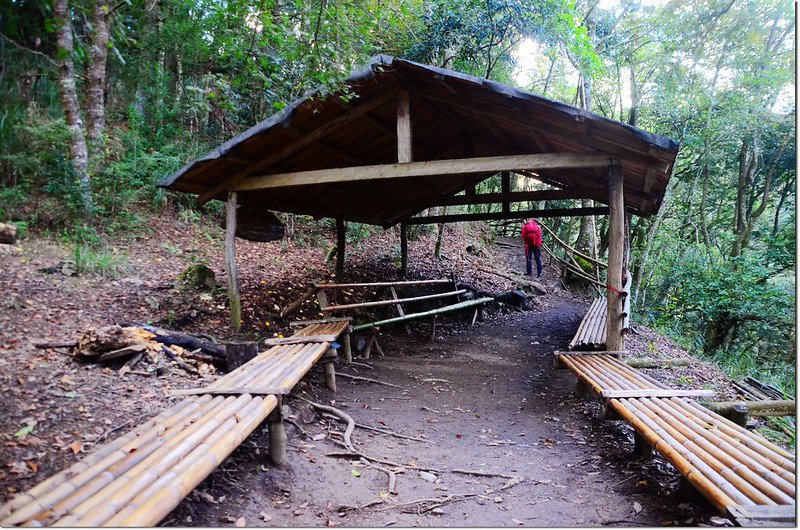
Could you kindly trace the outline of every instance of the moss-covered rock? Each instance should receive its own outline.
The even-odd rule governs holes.
[[[196,264],[198,265],[193,265],[184,270],[179,276],[180,281],[191,288],[205,290],[213,290],[216,286],[216,279],[214,271],[207,266],[202,264]]]

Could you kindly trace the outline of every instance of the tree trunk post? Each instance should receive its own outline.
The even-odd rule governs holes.
[[[343,351],[344,361],[349,365],[352,361],[352,353],[351,340],[350,329],[342,336],[343,344]]]
[[[413,139],[410,108],[410,100],[408,91],[402,90],[399,94],[397,112],[397,155],[399,163],[405,163],[413,161]]]
[[[343,218],[340,216],[336,218],[337,240],[336,270],[335,277],[336,283],[343,283],[344,264],[346,240],[346,227]]]
[[[407,277],[408,267],[408,228],[405,223],[401,223],[400,228],[401,261],[400,273],[403,278]]]
[[[226,216],[226,235],[225,242],[226,264],[230,310],[231,326],[232,330],[238,332],[241,328],[241,301],[238,276],[238,271],[236,263],[235,237],[237,217],[237,201],[238,197],[236,192],[229,192],[228,196]]]
[[[609,243],[607,277],[607,326],[606,349],[610,351],[624,351],[624,338],[622,334],[623,318],[622,278],[624,255],[624,219],[625,213],[623,189],[624,179],[621,164],[612,164],[608,170],[609,198],[609,220],[608,237]]]
[[[225,344],[226,361],[228,371],[231,371],[247,363],[258,355],[258,342],[231,342]]]
[[[287,443],[287,437],[282,419],[282,399],[278,396],[278,403],[275,409],[271,412],[267,418],[268,423],[269,443],[269,449],[270,459],[277,465],[283,465],[287,459],[286,449]]]
[[[336,361],[338,357],[338,353],[335,348],[331,347],[326,353],[321,360],[323,367],[326,386],[335,393],[336,391],[336,378],[334,361]]]

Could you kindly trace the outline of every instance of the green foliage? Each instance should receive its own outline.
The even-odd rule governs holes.
[[[216,277],[214,271],[204,264],[196,264],[185,269],[179,276],[179,280],[188,286],[195,289],[212,290],[216,287]]]
[[[90,274],[97,275],[109,278],[127,274],[131,271],[132,267],[126,256],[112,250],[81,245],[76,245],[72,254],[75,267],[76,274]]]

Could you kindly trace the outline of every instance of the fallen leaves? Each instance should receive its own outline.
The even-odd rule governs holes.
[[[239,517],[235,522],[235,526],[241,528],[246,526],[247,525],[245,517]]]
[[[29,420],[25,426],[24,426],[13,434],[17,438],[24,439],[28,435],[33,432],[34,429],[37,424],[37,420]]]

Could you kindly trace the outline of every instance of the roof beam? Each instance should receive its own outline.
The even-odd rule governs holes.
[[[427,207],[442,206],[467,205],[489,204],[511,202],[558,200],[593,198],[605,190],[597,188],[571,188],[569,189],[524,191],[505,193],[490,193],[471,195],[459,195],[442,198],[435,203]]]
[[[355,119],[397,98],[393,92],[369,101],[362,101],[343,115],[326,122],[317,128],[286,146],[282,149],[252,165],[246,167],[225,178],[216,185],[198,197],[197,202],[203,204],[214,198],[219,194],[234,187],[238,183],[252,174],[266,170],[270,166],[314,143]]]
[[[567,217],[597,215],[605,215],[609,213],[609,207],[592,207],[588,208],[567,208],[536,210],[528,210],[505,212],[500,212],[465,214],[441,215],[411,218],[404,220],[405,224],[411,225],[432,224],[471,221],[502,220],[509,219],[522,219],[530,217],[538,218]]]
[[[442,175],[463,175],[507,171],[599,167],[608,167],[615,159],[605,155],[590,155],[571,153],[536,154],[426,161],[326,169],[248,177],[232,187],[236,191],[248,191],[320,184],[398,179]]]

